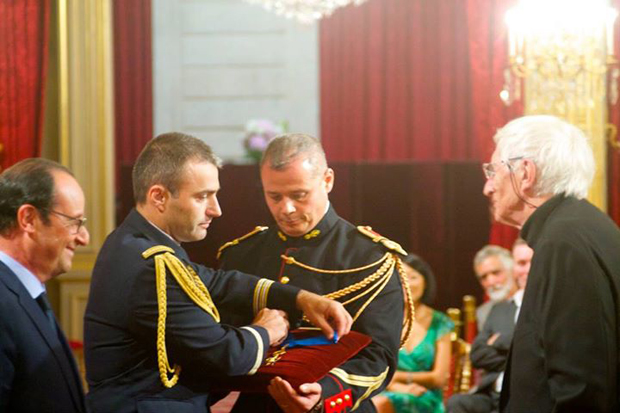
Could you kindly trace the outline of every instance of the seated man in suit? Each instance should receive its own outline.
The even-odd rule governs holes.
[[[44,413],[49,412],[86,412],[80,376],[66,339],[57,323],[47,299],[45,282],[71,269],[73,256],[77,247],[87,245],[90,236],[84,225],[84,194],[79,184],[68,169],[52,161],[39,158],[22,160],[0,174],[0,412]]]
[[[90,391],[86,399],[93,412],[114,413],[137,412],[207,413],[212,402],[212,389],[226,376],[254,374],[262,363],[269,347],[282,341],[287,334],[288,323],[284,312],[265,308],[279,308],[293,314],[299,309],[330,338],[334,335],[330,320],[339,336],[349,332],[352,319],[339,303],[290,286],[276,285],[271,281],[235,271],[218,271],[191,262],[181,243],[203,239],[212,220],[222,215],[218,201],[220,162],[209,146],[197,138],[179,133],[162,134],[149,142],[138,157],[133,170],[134,197],[137,204],[122,224],[108,236],[96,260],[85,318],[85,361]],[[249,314],[249,324],[239,328],[220,323],[220,315],[233,310]]]
[[[265,200],[277,225],[271,228],[259,227],[250,234],[226,244],[221,249],[222,268],[264,274],[280,284],[296,285],[319,294],[328,294],[350,302],[346,307],[354,316],[353,330],[372,336],[372,343],[351,359],[333,370],[317,383],[309,383],[293,389],[287,381],[275,379],[270,392],[282,410],[292,412],[335,408],[345,411],[344,401],[350,402],[348,407],[358,412],[375,412],[370,398],[384,389],[395,372],[403,322],[403,292],[397,268],[400,264],[399,254],[405,254],[399,246],[364,227],[356,227],[338,216],[328,197],[334,183],[334,171],[328,167],[324,151],[316,138],[302,134],[286,134],[272,140],[264,153],[260,168]],[[270,406],[268,397],[242,395],[234,411],[278,411],[276,406]]]
[[[524,240],[519,238],[514,243],[512,253],[514,263],[513,274],[518,290],[506,301],[495,304],[492,308],[482,330],[476,337],[472,346],[471,355],[472,365],[476,368],[484,369],[485,373],[482,377],[478,385],[471,394],[459,394],[452,396],[447,402],[447,413],[486,413],[497,412],[499,405],[499,399],[503,378],[503,373],[512,340],[514,329],[523,297],[533,253]]]
[[[512,276],[512,272],[513,262],[510,251],[499,246],[493,245],[486,245],[474,256],[474,270],[479,282],[489,299],[488,301],[482,304],[477,308],[476,313],[478,331],[482,330],[485,321],[491,309],[495,304],[505,300],[513,294],[517,289]]]

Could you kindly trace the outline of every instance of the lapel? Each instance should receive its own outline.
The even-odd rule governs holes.
[[[499,411],[503,413],[507,411],[508,405],[507,407],[510,397],[510,381],[512,354],[512,343],[507,357],[506,367],[504,371],[504,375],[502,385],[502,390],[500,396]]]
[[[517,307],[515,302],[511,299],[506,303],[506,310],[504,313],[506,318],[505,321],[505,325],[510,326],[514,329],[515,323],[515,316]]]
[[[506,412],[510,396],[510,381],[512,358],[512,352],[513,344],[511,343],[507,357],[506,366],[504,371],[504,375],[502,385],[502,390],[500,395],[499,410],[501,412]],[[512,325],[515,329],[515,315],[517,307],[513,300],[506,303],[506,309],[505,314],[507,318],[507,325]]]
[[[34,326],[41,336],[43,341],[53,355],[62,373],[62,375],[69,389],[76,407],[77,411],[85,411],[82,385],[78,371],[70,349],[62,332],[59,326],[57,326],[60,336],[53,330],[47,318],[35,300],[30,296],[28,292],[14,274],[7,266],[0,262],[0,280],[18,297],[18,301],[23,310],[28,316]]]

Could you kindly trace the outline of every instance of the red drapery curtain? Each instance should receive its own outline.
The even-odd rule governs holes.
[[[49,12],[49,3],[44,0],[0,0],[0,142],[3,147],[0,163],[3,169],[25,158],[40,156],[42,133],[44,119],[44,98],[47,63]]]
[[[375,0],[356,7],[347,7],[321,22],[320,29],[321,136],[328,157],[331,161],[428,159],[439,160],[463,160],[478,159],[482,151],[479,140],[471,139],[470,93],[466,5],[462,0]]]
[[[497,129],[501,127],[510,120],[522,115],[524,110],[521,101],[515,102],[507,108],[499,98],[499,92],[503,89],[504,79],[503,73],[506,67],[507,57],[506,44],[507,29],[504,21],[505,12],[516,4],[517,0],[467,0],[467,9],[469,62],[471,74],[470,78],[472,91],[471,103],[472,135],[483,142],[479,145],[484,149],[481,159],[490,159],[494,146],[492,138]],[[491,228],[489,243],[510,248],[518,235],[518,229],[501,224],[494,223]]]
[[[517,0],[374,0],[357,7],[346,7],[320,23],[321,135],[328,158],[334,161],[371,160],[476,160],[483,162],[489,159],[494,146],[492,139],[495,130],[522,113],[522,107],[518,102],[507,108],[498,97],[504,82],[503,72],[506,64],[506,30],[503,15]],[[492,227],[490,242],[509,247],[518,234],[515,229],[496,224]]]
[[[117,193],[119,195],[121,182],[129,178],[120,174],[122,169],[126,174],[127,168],[121,169],[125,165],[132,165],[144,146],[153,136],[152,81],[151,10],[151,0],[132,0],[113,2],[115,101],[115,164]],[[117,217],[122,218],[126,211],[117,211]]]

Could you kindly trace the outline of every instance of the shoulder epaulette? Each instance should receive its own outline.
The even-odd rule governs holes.
[[[385,247],[390,250],[394,251],[406,257],[407,252],[396,242],[389,239],[383,236],[372,230],[371,226],[357,226],[357,228],[361,233],[370,238],[374,243],[381,243]]]
[[[238,244],[242,241],[247,239],[258,233],[260,233],[268,229],[268,227],[264,226],[256,226],[252,231],[242,236],[231,241],[227,242],[221,246],[218,250],[217,254],[216,259],[220,260],[219,259],[223,250],[231,246],[237,245]]]
[[[170,247],[163,245],[158,245],[149,248],[142,253],[143,259],[147,259],[156,254],[159,254],[163,252],[169,252],[173,254],[174,254],[174,250]]]

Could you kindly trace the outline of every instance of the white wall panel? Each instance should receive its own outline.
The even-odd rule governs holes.
[[[182,27],[185,33],[206,33],[245,32],[267,32],[276,31],[285,32],[289,23],[286,19],[278,18],[256,5],[252,6],[235,0],[228,0],[220,1],[215,0],[211,1],[194,1],[182,3],[183,13]],[[209,4],[205,8],[205,2]]]
[[[155,132],[160,133],[174,130],[194,134],[212,146],[218,155],[229,161],[242,161],[244,157],[242,142],[245,123],[250,119],[263,118],[279,121],[287,120],[291,131],[309,133],[316,136],[318,131],[318,39],[316,26],[307,26],[275,15],[255,5],[251,5],[238,0],[153,0],[154,76],[154,102]]]
[[[214,98],[223,96],[232,97],[271,97],[281,99],[286,93],[286,86],[283,80],[287,78],[286,68],[284,66],[258,67],[195,67],[187,67],[182,78],[183,84],[183,91],[186,97]]]
[[[289,113],[287,109],[287,102],[285,100],[263,99],[208,99],[210,100],[184,101],[183,116],[184,127],[194,129],[210,125],[231,127],[240,126],[240,131],[247,120],[257,118],[263,118],[276,120],[281,120],[285,114]]]
[[[282,52],[286,51],[285,46],[286,39],[282,34],[265,33],[257,34],[186,35],[183,39],[182,48],[183,65],[241,65],[245,66],[258,65],[272,65],[283,62]]]
[[[211,130],[195,130],[190,128],[184,131],[201,139],[211,146],[218,148],[217,155],[224,159],[228,159],[237,158],[239,155],[239,145],[238,136],[242,133],[242,129],[234,130],[214,128]]]

